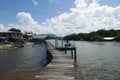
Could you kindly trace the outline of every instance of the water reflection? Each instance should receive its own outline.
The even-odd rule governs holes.
[[[0,54],[0,80],[33,80],[35,74],[38,74],[41,70],[46,64],[47,63],[46,58],[46,46],[44,44],[38,45],[31,44],[27,45],[23,48],[19,48],[6,51],[1,51]]]

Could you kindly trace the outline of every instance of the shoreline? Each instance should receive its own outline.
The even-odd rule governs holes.
[[[7,50],[13,48],[13,46],[12,45],[4,44],[5,45],[0,45],[0,50]]]

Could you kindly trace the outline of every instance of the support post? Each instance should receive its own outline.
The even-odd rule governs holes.
[[[65,53],[67,53],[67,49],[65,47]]]
[[[63,46],[63,38],[62,40],[62,48]]]
[[[71,50],[71,56],[73,59],[73,50]]]
[[[75,47],[74,54],[74,58],[76,64],[77,57],[76,53],[76,49]]]
[[[55,39],[55,47],[58,47],[58,41],[59,40]]]

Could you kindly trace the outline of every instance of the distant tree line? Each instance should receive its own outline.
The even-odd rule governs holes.
[[[81,33],[68,35],[64,37],[64,40],[77,40],[90,41],[103,41],[103,38],[106,37],[115,37],[114,40],[116,41],[120,41],[120,30],[115,30],[113,29],[109,30],[101,29],[99,30],[94,32],[86,33]]]

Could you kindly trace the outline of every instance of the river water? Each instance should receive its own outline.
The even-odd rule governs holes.
[[[82,42],[74,42],[77,48],[77,65],[78,65],[76,70],[77,74],[77,76],[76,74],[77,80],[120,80],[120,43],[116,42],[86,42],[80,41]]]
[[[76,41],[72,41],[71,43],[75,44],[75,45],[77,49],[77,65],[75,69],[76,71],[76,80],[120,80],[120,43],[118,42],[94,42]],[[47,62],[46,59],[46,47],[43,43],[43,45],[27,44],[29,45],[25,45],[25,47],[21,48],[13,49],[5,51],[0,51],[0,80],[34,80],[35,75],[39,73],[45,66]],[[56,42],[53,40],[49,41],[53,44]],[[59,46],[61,46],[61,41],[57,41],[59,42]]]
[[[44,68],[47,63],[46,56],[46,46],[43,44],[39,45],[41,44],[35,45],[37,44],[28,44],[26,45],[22,48],[18,48],[5,51],[0,51],[0,80],[34,80],[35,75],[38,74],[40,73],[38,72],[42,71],[40,70]]]
[[[77,58],[76,75],[76,80],[120,80],[120,43],[118,42],[93,42],[77,41],[71,41],[71,43],[75,44],[75,45],[77,49]],[[56,42],[53,40],[49,41],[53,44]],[[59,46],[60,46],[62,42],[60,40],[59,42]]]

